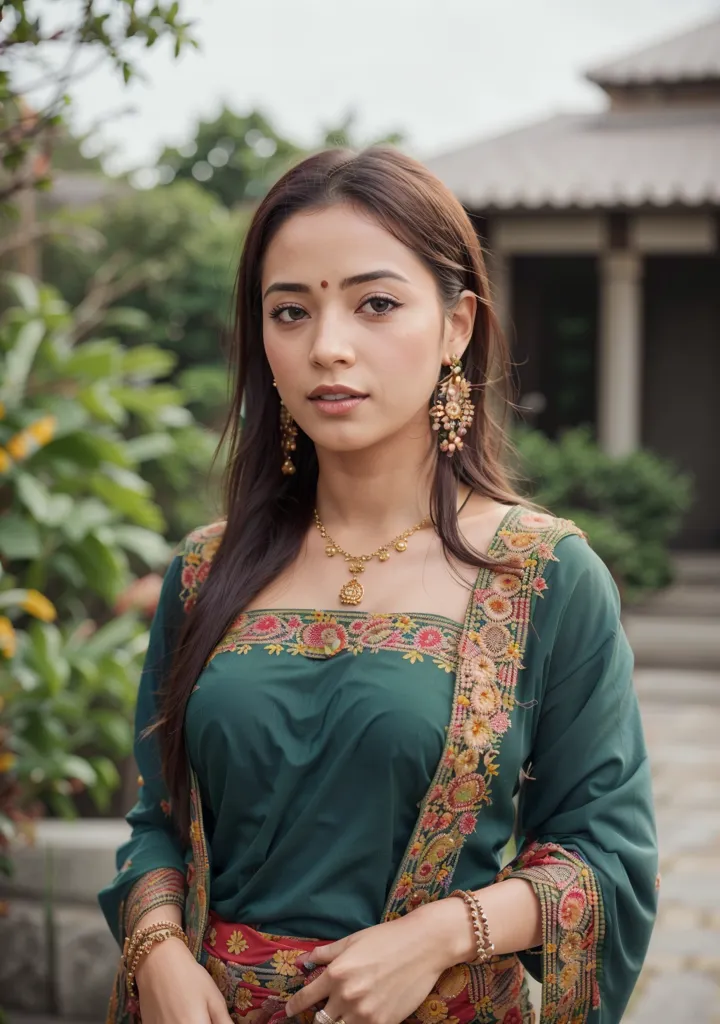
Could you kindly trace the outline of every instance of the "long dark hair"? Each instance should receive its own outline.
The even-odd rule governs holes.
[[[479,298],[472,337],[463,359],[464,374],[474,387],[475,417],[461,452],[436,458],[429,510],[448,559],[480,568],[490,564],[485,556],[469,546],[459,531],[456,505],[459,482],[500,503],[512,504],[522,500],[512,491],[503,464],[505,441],[501,423],[506,405],[504,390],[509,379],[507,352],[492,309],[481,246],[469,217],[456,197],[424,165],[390,147],[373,147],[358,153],[340,148],[317,153],[288,171],[272,188],[255,213],[246,238],[236,283],[236,311],[230,356],[233,375],[232,401],[220,446],[227,444],[228,458],[224,481],[226,528],[194,607],[185,616],[175,657],[160,696],[160,717],[150,731],[158,729],[164,774],[179,832],[187,838],[189,823],[189,785],[183,721],[189,696],[210,654],[240,612],[295,559],[312,520],[319,466],[312,440],[299,429],[293,460],[297,471],[292,477],[281,474],[279,398],[263,348],[261,274],[266,249],[282,224],[299,211],[345,202],[370,213],[378,223],[422,259],[434,276],[443,306],[449,312],[466,288]]]

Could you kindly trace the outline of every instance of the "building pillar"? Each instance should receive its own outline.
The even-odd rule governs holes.
[[[598,412],[600,445],[611,456],[622,456],[637,449],[641,442],[642,386],[642,257],[635,252],[627,250],[613,250],[600,255],[600,339]]]

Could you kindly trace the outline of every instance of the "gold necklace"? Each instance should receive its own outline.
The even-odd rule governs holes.
[[[400,534],[387,544],[382,546],[371,553],[357,556],[352,555],[343,549],[331,538],[319,517],[317,509],[313,509],[315,523],[322,537],[326,542],[325,552],[328,557],[333,557],[337,554],[342,555],[348,564],[348,569],[352,578],[340,588],[339,599],[342,604],[351,605],[357,605],[362,601],[364,594],[364,588],[356,577],[365,570],[364,563],[370,561],[376,556],[381,563],[387,561],[390,556],[389,548],[394,547],[397,552],[402,553],[407,549],[407,541],[410,536],[426,526],[430,521],[429,514],[418,523]]]

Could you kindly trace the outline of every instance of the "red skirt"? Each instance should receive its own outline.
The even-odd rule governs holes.
[[[306,964],[303,957],[308,956],[315,947],[333,941],[279,936],[258,931],[246,925],[224,922],[211,910],[199,961],[209,972],[225,998],[229,1013],[235,1024],[280,1024],[288,1020],[284,1004],[292,994],[320,975],[325,968]],[[442,974],[433,991],[409,1020],[417,1024],[535,1024],[535,1015],[531,1007],[523,970],[517,956],[496,957],[491,963],[482,967],[458,964]],[[311,1024],[315,1010],[309,1010],[293,1019],[300,1024]]]

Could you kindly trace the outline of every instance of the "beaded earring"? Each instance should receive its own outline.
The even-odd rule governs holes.
[[[463,448],[463,438],[472,422],[475,410],[470,398],[471,386],[463,373],[461,362],[458,357],[452,357],[449,374],[440,381],[437,399],[430,411],[432,421],[432,429],[439,434],[439,449],[450,457]]]
[[[295,474],[296,470],[291,458],[291,452],[296,450],[297,427],[290,413],[280,397],[280,410],[281,444],[283,459],[281,470],[284,475],[290,475]],[[273,386],[277,388],[276,380],[273,378]]]

